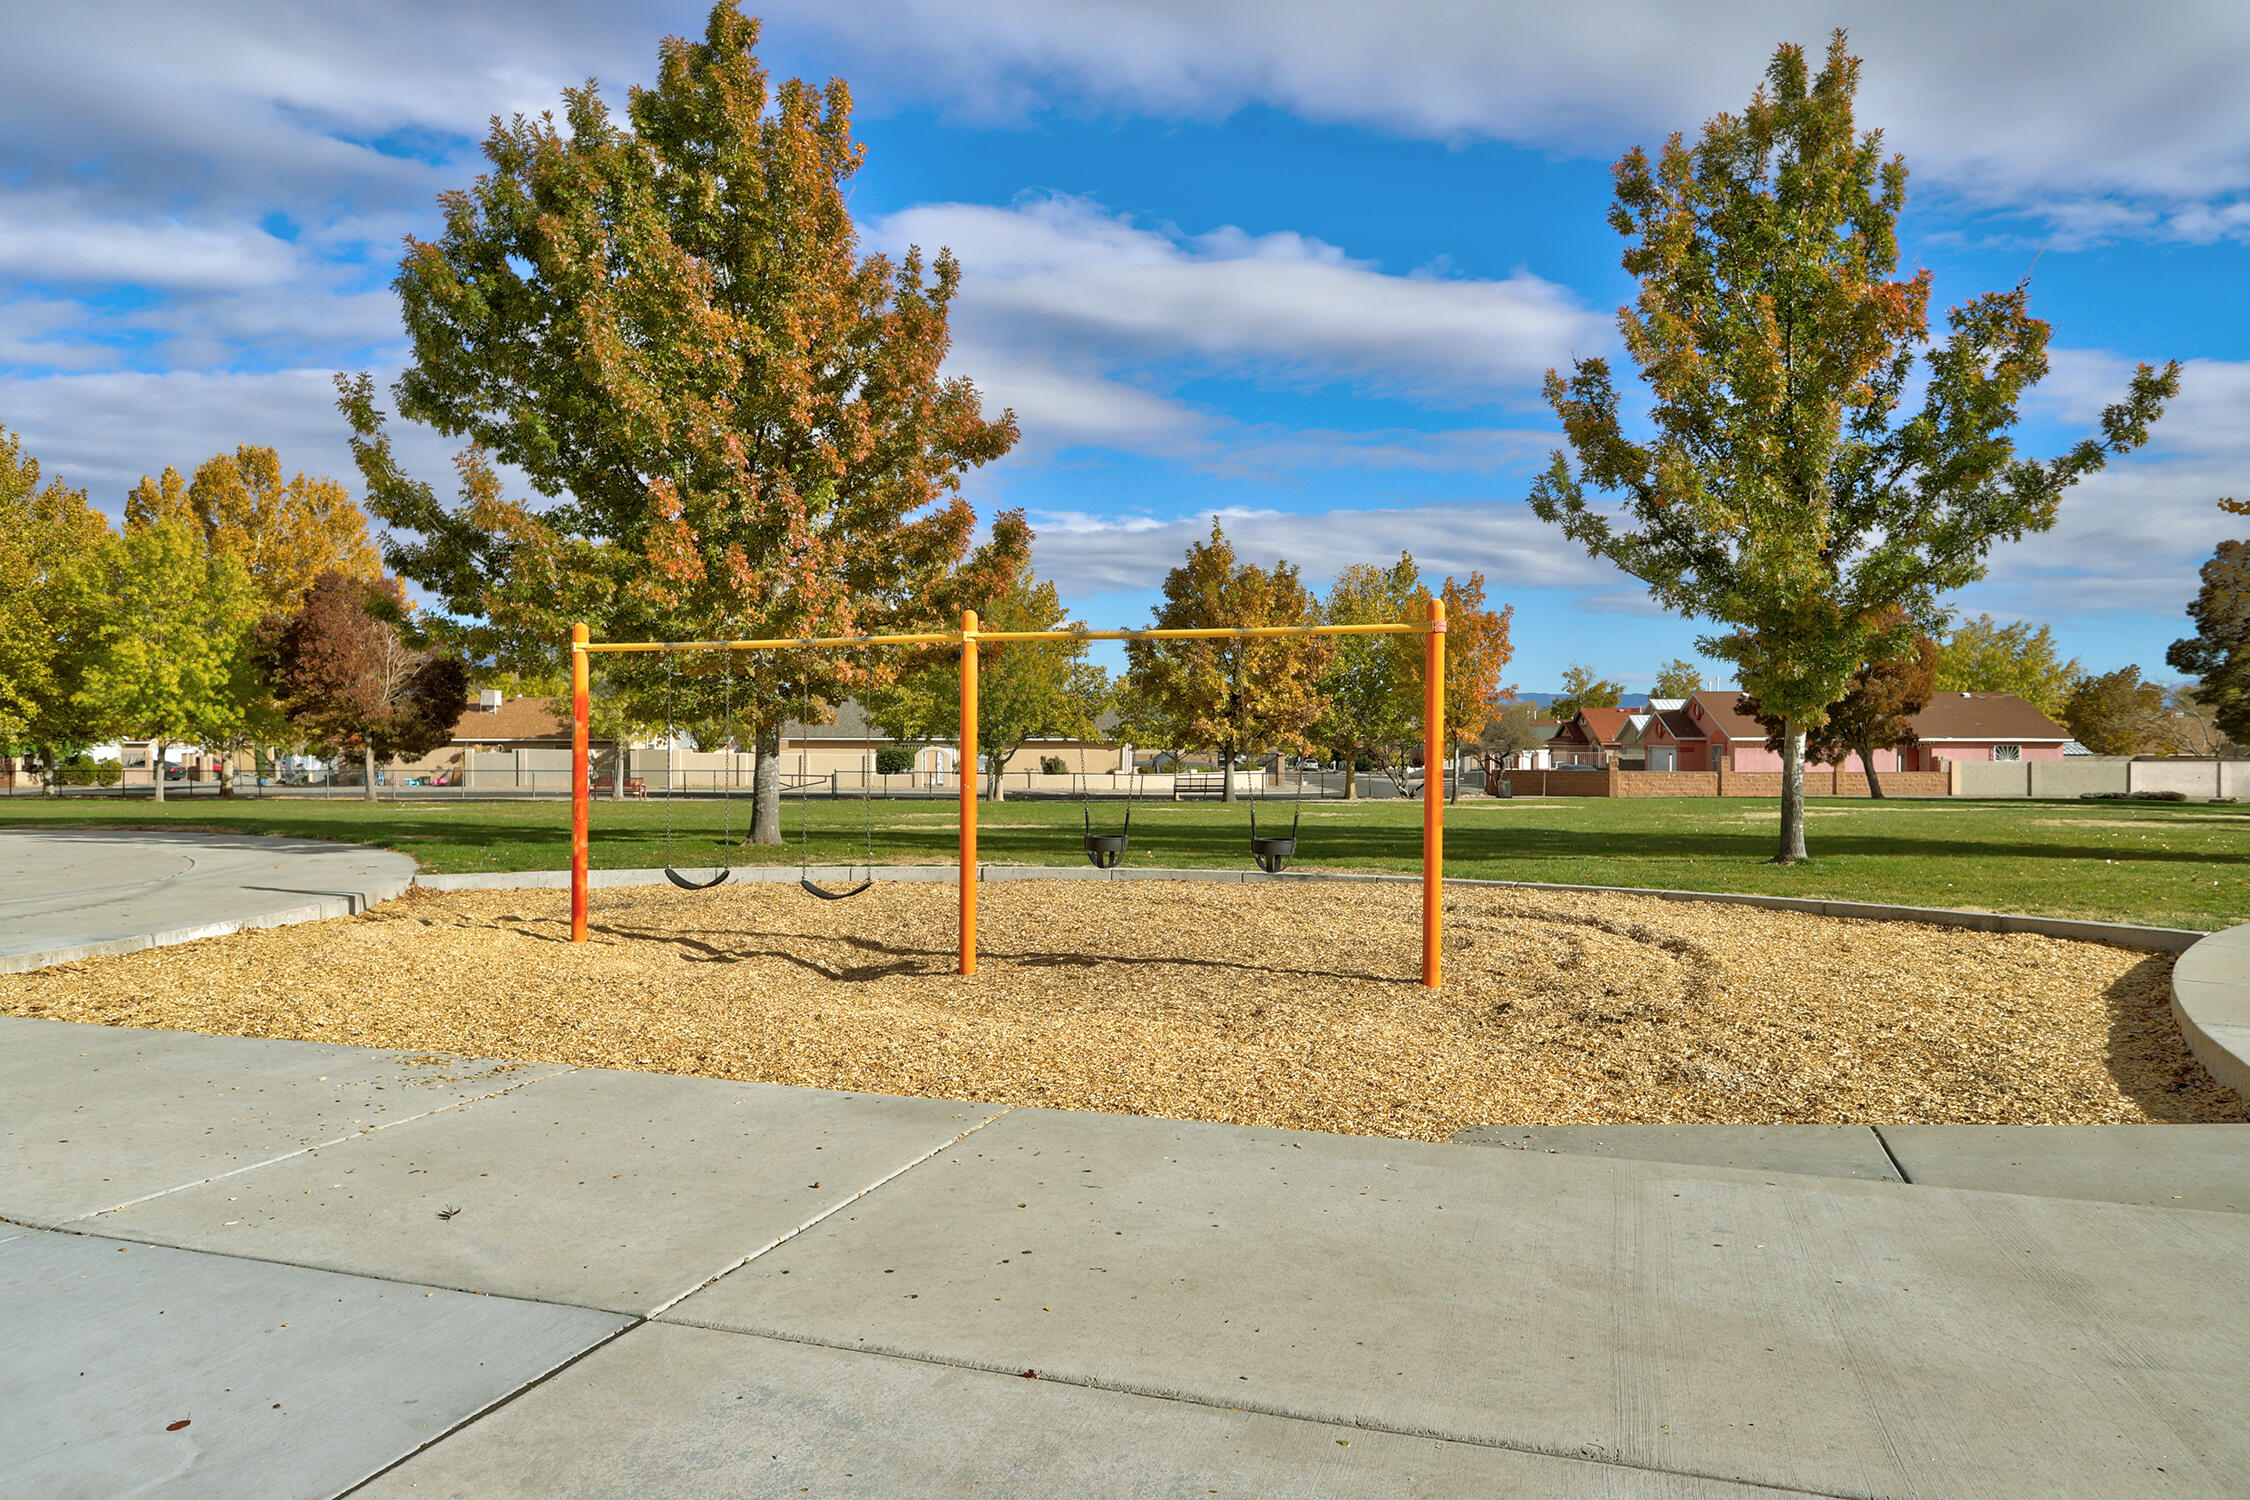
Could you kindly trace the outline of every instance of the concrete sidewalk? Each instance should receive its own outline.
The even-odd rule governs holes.
[[[354,845],[229,833],[190,833],[74,827],[0,829],[0,973],[23,972],[98,954],[126,952],[239,930],[348,915],[401,894],[412,884],[416,863],[406,855]]]
[[[2250,1378],[2250,1213],[2228,1212],[2250,1136],[2242,1126],[1906,1136],[1880,1168],[1852,1134],[1497,1139],[1486,1149],[481,1061],[0,1018],[0,1237],[0,1472],[27,1494],[72,1495],[1105,1495],[2092,1496],[2237,1494],[2250,1453],[2238,1392]],[[2192,1183],[2206,1207],[2165,1201]]]

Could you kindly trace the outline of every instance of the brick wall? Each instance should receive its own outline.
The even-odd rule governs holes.
[[[1644,772],[1618,772],[1616,795],[1628,797],[1710,797],[1719,795],[1719,781],[1722,773],[1689,771],[1665,772]]]
[[[1663,797],[1737,797],[1779,799],[1783,779],[1781,772],[1655,772],[1607,770],[1588,771],[1512,771],[1501,773],[1519,796]],[[1879,773],[1886,797],[1942,797],[1951,794],[1948,772],[1896,772]],[[1865,773],[1807,770],[1804,785],[1808,797],[1867,797],[1869,793]]]

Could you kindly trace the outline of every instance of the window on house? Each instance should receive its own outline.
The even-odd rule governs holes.
[[[2021,746],[2013,744],[1995,744],[1992,749],[1992,760],[1997,761],[2019,761],[2021,757]]]

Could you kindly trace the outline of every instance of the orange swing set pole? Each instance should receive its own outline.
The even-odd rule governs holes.
[[[976,973],[977,830],[978,616],[974,610],[962,612],[959,700],[961,731],[959,741],[960,798],[959,811],[959,973],[965,977]]]
[[[589,627],[583,622],[572,626],[571,641],[572,743],[571,942],[587,942],[590,790],[589,783],[590,724],[589,661],[585,648],[589,640]]]
[[[1428,602],[1425,662],[1425,709],[1423,865],[1423,986],[1434,989],[1441,985],[1443,857],[1444,811],[1446,796],[1444,749],[1445,685],[1445,606],[1439,597]]]

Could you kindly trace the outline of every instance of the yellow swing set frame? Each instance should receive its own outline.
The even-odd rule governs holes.
[[[1441,982],[1444,792],[1445,615],[1443,601],[1432,599],[1423,621],[1310,626],[1090,631],[983,631],[974,610],[964,611],[959,631],[842,637],[670,642],[593,642],[586,624],[574,625],[570,642],[573,777],[572,812],[571,942],[588,940],[590,777],[589,659],[593,654],[695,651],[772,651],[956,644],[960,654],[961,743],[958,856],[959,974],[976,973],[977,813],[977,733],[978,649],[980,642],[1215,639],[1364,635],[1420,635],[1425,637],[1422,984],[1435,989]]]

